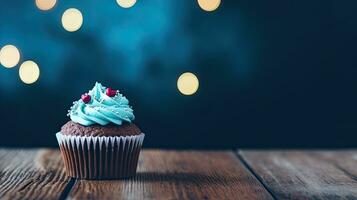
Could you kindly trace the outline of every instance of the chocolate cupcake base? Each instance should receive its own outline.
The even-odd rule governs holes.
[[[140,151],[144,138],[145,134],[142,133],[138,135],[124,136],[81,136],[65,135],[59,132],[56,135],[60,148],[67,174],[72,177],[82,179],[118,179],[127,178],[135,175]]]

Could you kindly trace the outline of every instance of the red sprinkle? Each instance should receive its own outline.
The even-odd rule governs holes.
[[[83,94],[81,97],[82,101],[85,103],[89,103],[91,99],[91,96],[87,94]]]
[[[106,93],[109,97],[113,97],[117,94],[117,90],[114,90],[110,88],[108,88],[106,89]]]

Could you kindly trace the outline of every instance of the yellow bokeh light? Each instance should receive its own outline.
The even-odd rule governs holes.
[[[119,5],[124,8],[129,8],[133,6],[134,6],[134,5],[136,2],[136,0],[116,0],[118,5]]]
[[[63,13],[61,21],[62,21],[62,24],[65,30],[72,32],[76,31],[81,28],[81,27],[83,23],[83,18],[82,14],[78,9],[74,8],[69,8],[71,9],[68,9]]]
[[[199,85],[199,81],[197,77],[192,73],[188,72],[185,72],[187,73],[183,73],[178,79],[177,84],[178,89],[182,94],[187,95],[191,95],[195,93],[198,89]]]
[[[199,5],[203,10],[208,11],[212,11],[216,10],[219,6],[221,2],[221,0],[197,0]]]
[[[20,78],[23,82],[27,84],[31,84],[37,81],[39,77],[40,73],[39,67],[38,66],[35,62],[31,61],[26,61],[20,65],[19,74]]]
[[[55,5],[56,4],[56,0],[36,0],[35,2],[37,7],[41,10],[48,10],[52,9]]]
[[[20,53],[18,49],[15,46],[11,45],[5,45],[5,46],[1,48],[0,53],[0,61],[1,65],[2,65],[7,68],[11,68],[17,65],[20,59]]]

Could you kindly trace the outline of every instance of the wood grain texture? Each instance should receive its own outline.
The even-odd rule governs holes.
[[[239,151],[239,154],[261,181],[273,194],[277,199],[357,199],[357,151],[349,151],[344,151]]]
[[[55,150],[16,150],[0,149],[0,199],[58,199],[61,195],[70,179],[65,174],[63,165],[59,151]]]
[[[77,180],[69,195],[69,199],[166,199],[250,199],[273,199],[253,175],[242,165],[233,152],[187,151],[159,151],[152,150],[148,151],[143,151],[140,156],[137,176],[128,180],[98,181]]]

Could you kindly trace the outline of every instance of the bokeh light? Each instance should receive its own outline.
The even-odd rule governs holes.
[[[44,10],[49,10],[53,8],[55,5],[57,0],[36,0],[35,2],[37,7],[38,7],[38,9],[42,10],[46,11]]]
[[[20,53],[18,49],[15,46],[11,45],[5,45],[5,46],[1,48],[0,53],[0,61],[1,65],[2,65],[7,68],[11,68],[17,65],[20,59]]]
[[[31,61],[26,61],[20,65],[19,74],[20,78],[23,82],[27,84],[31,84],[37,81],[39,77],[40,73],[39,67],[38,66],[35,62]]]
[[[199,81],[197,77],[193,73],[187,72],[185,73],[184,73],[178,78],[177,85],[178,89],[182,94],[187,95],[191,95],[195,93],[198,89],[199,85]]]
[[[208,11],[212,11],[216,10],[219,6],[221,2],[221,0],[197,0],[199,5],[203,10]]]
[[[124,8],[129,8],[133,6],[136,2],[136,0],[116,0],[118,4],[119,5]]]
[[[70,8],[65,11],[62,16],[62,24],[65,30],[72,32],[76,31],[81,28],[81,27],[83,23],[83,18],[82,14],[78,9],[74,8]]]

